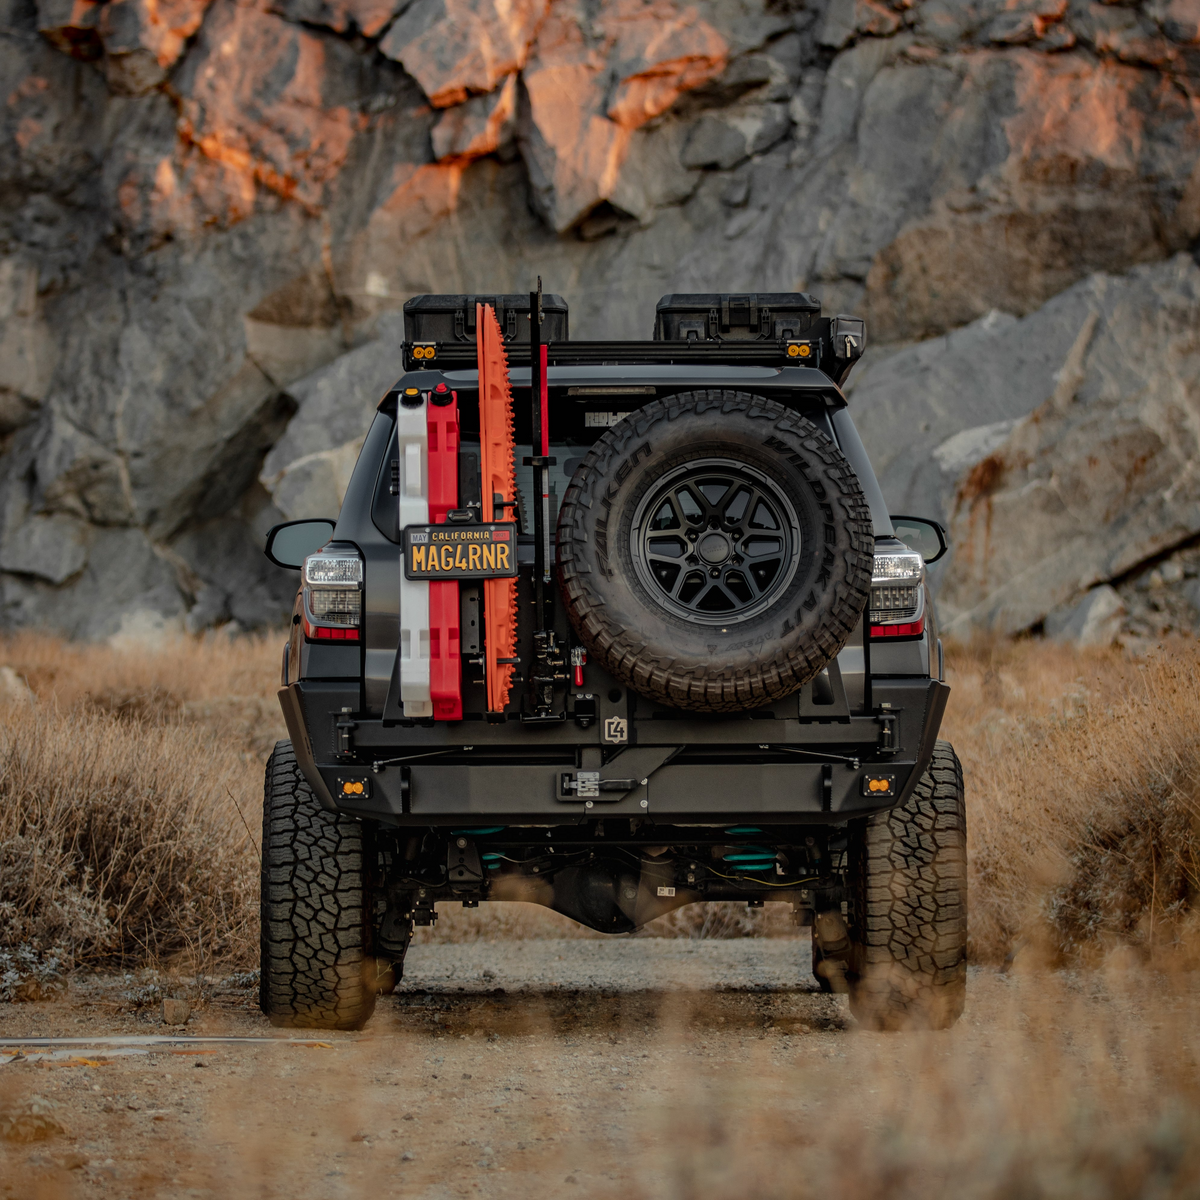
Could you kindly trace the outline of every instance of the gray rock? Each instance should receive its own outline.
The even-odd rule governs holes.
[[[222,624],[230,619],[229,593],[222,587],[215,584],[205,584],[197,594],[195,603],[188,609],[184,622],[185,630],[191,634],[197,634],[208,628]]]
[[[136,636],[181,625],[186,606],[177,570],[150,543],[139,529],[98,529],[93,533],[87,564],[66,586],[56,587],[31,575],[0,573],[0,611],[7,626],[47,626],[71,636],[94,640],[121,634]]]
[[[290,610],[297,583],[296,573],[276,567],[267,560],[263,552],[267,531],[285,517],[261,489],[256,488],[244,499],[236,512],[197,525],[173,541],[169,551],[184,567],[190,578],[202,582],[194,586],[194,599],[184,622],[191,631],[233,620],[247,629],[278,621]]]
[[[33,502],[40,511],[69,513],[100,525],[126,525],[134,522],[135,512],[127,473],[122,459],[73,424],[53,406],[42,428],[33,463],[36,486]]]
[[[848,392],[855,419],[892,510],[949,521],[959,477],[996,448],[996,438],[1054,393],[1056,376],[1088,315],[1086,298],[1073,292],[1053,300],[1043,313],[1022,322],[1009,314],[993,313],[954,333],[897,351],[870,349],[849,380]]]
[[[1164,264],[1138,268],[1125,277],[1095,276],[1012,329],[1008,339],[1024,333],[1031,348],[1046,343],[1046,327],[1060,323],[1059,346],[1071,338],[1049,394],[1018,422],[999,446],[958,479],[950,517],[954,554],[939,599],[949,633],[981,628],[1008,633],[1029,627],[1096,585],[1123,577],[1141,562],[1200,534],[1200,484],[1191,465],[1200,455],[1200,437],[1193,418],[1200,394],[1200,267],[1184,254]]]
[[[377,37],[398,9],[403,6],[405,0],[272,0],[271,11],[299,23],[325,26],[339,33],[346,33],[356,30],[368,37]]]
[[[851,41],[857,30],[856,12],[857,0],[830,0],[818,36],[818,44],[830,49],[841,50]]]
[[[289,390],[297,409],[282,436],[264,459],[260,479],[285,519],[336,516],[361,444],[381,397],[403,372],[400,349],[403,338],[403,316],[397,312],[380,319],[375,340],[342,356],[336,362],[296,383]]]
[[[700,168],[710,167],[731,168],[749,155],[746,133],[738,125],[724,117],[705,116],[692,130],[683,149],[681,160],[685,167]]]
[[[516,109],[517,75],[511,74],[493,93],[477,96],[443,112],[432,132],[432,144],[435,158],[473,159],[496,151],[511,139]]]
[[[434,106],[440,108],[463,102],[471,94],[492,92],[506,76],[524,66],[531,42],[545,14],[546,0],[516,0],[503,4],[493,0],[412,0],[402,11],[378,45],[381,53],[399,62],[417,80]]]
[[[1126,575],[1140,561],[1200,532],[1200,494],[1186,465],[1193,451],[1189,412],[1200,390],[1200,345],[1193,330],[1200,319],[1200,268],[1186,255],[1162,265],[1137,269],[1126,277],[1097,276],[1075,286],[1026,319],[996,313],[952,334],[901,350],[870,350],[849,390],[851,405],[893,511],[935,517],[951,526],[952,556],[938,572],[940,606],[947,632],[962,634],[978,628],[1015,633],[1074,605],[1089,588]]]
[[[681,165],[690,168],[732,168],[749,156],[767,150],[786,134],[789,124],[786,105],[778,104],[740,105],[725,111],[719,116],[704,116],[690,133],[680,156]]]
[[[24,424],[46,394],[53,366],[54,342],[37,297],[38,270],[36,259],[13,255],[0,259],[0,396],[8,398],[0,401],[0,434]]]
[[[901,19],[898,14],[873,0],[830,0],[818,37],[819,44],[829,49],[842,50],[857,34],[867,34],[877,36],[889,36],[896,33],[901,26]]]
[[[883,39],[870,39],[838,56],[824,77],[816,76],[824,85],[815,149],[817,153],[826,153],[854,144],[860,111],[868,87],[880,70],[900,53],[902,47]]]
[[[1076,603],[1053,611],[1045,617],[1044,629],[1047,637],[1057,641],[1072,642],[1082,647],[1111,645],[1119,637],[1126,610],[1124,603],[1115,589],[1108,585],[1101,585],[1090,590]]]
[[[1148,14],[1160,23],[1166,35],[1176,41],[1186,44],[1196,44],[1200,39],[1200,11],[1192,0],[1166,0],[1165,4],[1147,5]]]
[[[1200,238],[1200,122],[1179,97],[1191,76],[1191,0],[1117,6],[1047,0],[923,0],[907,10],[870,0],[793,10],[761,0],[496,2],[484,0],[271,0],[263,6],[171,0],[160,22],[148,0],[0,2],[0,67],[7,101],[0,111],[3,256],[0,260],[0,565],[4,619],[108,636],[138,610],[197,625],[229,615],[248,625],[285,615],[289,590],[260,563],[260,516],[331,511],[376,397],[400,366],[383,340],[390,314],[416,291],[526,290],[537,274],[570,297],[576,337],[647,336],[657,295],[669,290],[816,290],[830,310],[865,314],[874,346],[852,399],[879,451],[887,488],[907,508],[955,516],[961,482],[1011,444],[1031,409],[1050,400],[1089,307],[1074,286],[1091,275],[1164,260]],[[1092,557],[1053,567],[1070,586],[1030,587],[1032,622],[1113,576]],[[942,589],[947,612],[972,612],[990,590],[970,598],[961,574]],[[1041,540],[1053,544],[1071,516],[1040,512]],[[1064,426],[1062,441],[1037,447],[1040,464],[1075,453]],[[1183,477],[1166,507],[1178,512],[1190,484]],[[1158,339],[1137,309],[1130,322]]]
[[[8,533],[0,550],[0,570],[31,576],[56,584],[61,584],[79,573],[88,561],[91,529],[87,523],[75,517],[64,514],[43,515],[31,514],[15,529]]]
[[[999,15],[990,22],[986,31],[987,40],[996,44],[1019,45],[1027,44],[1037,41],[1041,36],[1044,27],[1036,14],[1027,12],[1007,12]]]
[[[98,58],[102,52],[99,34],[99,24],[103,10],[101,5],[79,4],[72,0],[37,0],[37,31],[63,52],[86,61]]]
[[[624,162],[610,196],[610,202],[614,207],[635,217],[644,224],[650,224],[666,209],[684,202],[692,195],[700,181],[696,173],[687,169],[683,161],[683,146],[689,135],[689,128],[683,121],[666,119],[638,130],[632,135]]]

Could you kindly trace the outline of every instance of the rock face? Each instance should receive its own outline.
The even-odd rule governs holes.
[[[878,442],[891,495],[908,508],[940,504],[961,542],[942,584],[942,604],[959,627],[1027,628],[1102,582],[1125,588],[1140,564],[1194,530],[1184,400],[1149,399],[1186,386],[1183,350],[1155,354],[1131,330],[1179,348],[1189,302],[1188,251],[1200,235],[1200,12],[1191,0],[1104,5],[1068,0],[296,0],[0,0],[0,181],[0,610],[4,624],[50,623],[76,635],[109,636],[145,614],[192,628],[232,618],[248,626],[279,618],[293,584],[260,557],[261,533],[283,515],[332,511],[376,395],[396,372],[397,309],[417,291],[525,290],[537,275],[570,298],[576,336],[648,336],[656,297],[669,290],[814,290],[829,310],[862,312],[877,345],[922,342],[870,360],[854,395],[865,425],[893,433]],[[1055,480],[1111,418],[1156,450],[1135,473],[1113,537],[1085,536]],[[1075,471],[1089,522],[1119,503],[1139,451],[1100,472]],[[1045,378],[1078,359],[1085,383],[1033,422],[1030,414],[1062,391]],[[1021,488],[1036,498],[1036,535],[1018,535]],[[963,476],[998,455],[1003,467],[974,494]],[[973,346],[1007,354],[994,373],[971,368]]]
[[[995,313],[943,338],[874,358],[855,385],[851,400],[893,511],[940,517],[949,524],[953,553],[942,578],[938,599],[945,629],[954,635],[981,629],[1010,634],[1044,624],[1047,632],[1089,640],[1124,612],[1112,587],[1200,536],[1200,331],[1200,268],[1188,254],[1164,263],[1136,268],[1124,277],[1092,275],[1023,320]]]

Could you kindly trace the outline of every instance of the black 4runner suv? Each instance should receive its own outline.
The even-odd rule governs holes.
[[[435,922],[437,903],[533,900],[604,933],[627,933],[679,906],[705,900],[787,903],[812,933],[814,974],[822,989],[848,993],[852,1013],[869,1028],[949,1027],[964,1006],[966,921],[965,819],[961,768],[950,744],[936,740],[948,693],[924,569],[947,549],[935,523],[889,514],[840,387],[865,346],[861,319],[825,316],[809,294],[668,295],[658,303],[653,341],[571,342],[565,302],[536,295],[420,296],[405,305],[404,374],[380,401],[336,521],[293,521],[270,531],[267,556],[302,573],[278,692],[291,738],[278,744],[266,768],[261,905],[261,1007],[276,1025],[358,1029],[400,976],[414,926]]]

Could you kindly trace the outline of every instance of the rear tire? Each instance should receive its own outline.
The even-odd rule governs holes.
[[[851,833],[851,960],[849,973],[851,1012],[864,1027],[875,1030],[948,1029],[959,1019],[965,1003],[967,915],[966,826],[962,769],[950,743],[938,741],[929,767],[904,805],[872,815]]]
[[[386,983],[369,951],[371,909],[367,887],[370,845],[369,833],[358,821],[324,810],[302,775],[290,741],[280,741],[268,761],[265,780],[260,911],[260,1007],[274,1026],[352,1030],[361,1029],[373,1012],[376,994]]]

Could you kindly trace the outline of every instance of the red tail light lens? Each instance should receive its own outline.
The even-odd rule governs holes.
[[[918,637],[923,635],[925,623],[923,616],[915,622],[890,625],[871,625],[870,630],[871,639]]]

